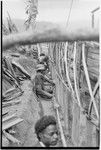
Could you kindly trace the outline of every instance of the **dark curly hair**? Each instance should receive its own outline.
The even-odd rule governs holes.
[[[40,56],[45,56],[45,54],[43,53],[41,53]]]
[[[40,141],[39,133],[41,133],[47,126],[52,125],[56,125],[56,121],[55,117],[50,115],[48,116],[44,115],[46,116],[44,116],[37,121],[35,125],[35,132],[37,136],[37,137]]]

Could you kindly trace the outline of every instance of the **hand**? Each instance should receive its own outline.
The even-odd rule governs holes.
[[[53,86],[55,86],[56,85],[53,81]]]
[[[57,85],[56,84],[56,81],[54,79],[53,81],[53,86]]]

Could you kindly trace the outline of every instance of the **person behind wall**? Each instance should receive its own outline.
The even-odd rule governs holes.
[[[49,70],[49,57],[43,53],[41,53],[39,57],[39,64],[44,64],[45,67],[48,72]]]
[[[49,57],[43,53],[41,53],[38,60],[38,64],[43,64],[45,67],[46,71],[45,71],[47,75],[47,77],[51,78],[51,75],[49,67]]]
[[[34,81],[35,85],[34,84],[33,89],[38,98],[41,98],[49,100],[53,97],[53,90],[50,88],[46,88],[45,86],[46,82],[50,84],[49,87],[53,86],[51,87],[55,86],[55,83],[46,76],[45,77],[45,72],[46,70],[44,65],[43,64],[39,64],[38,66],[37,64],[37,70],[36,68],[37,73],[36,73]]]
[[[50,115],[51,116],[44,116],[36,122],[35,127],[35,132],[39,141],[38,142],[35,146],[36,147],[53,147],[57,145],[59,136],[58,135],[57,123],[56,122],[55,117]]]

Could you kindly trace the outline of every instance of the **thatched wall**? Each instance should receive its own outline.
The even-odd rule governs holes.
[[[64,53],[65,43],[54,43],[50,45],[49,55],[54,62],[54,64],[50,63],[50,67],[52,72],[52,76],[53,78],[56,82],[56,90],[57,100],[59,104],[61,109],[60,110],[61,121],[64,131],[65,136],[67,141],[67,145],[69,146],[73,146],[88,147],[98,146],[98,141],[96,137],[100,136],[97,133],[96,126],[94,125],[89,121],[87,119],[85,114],[88,110],[90,102],[90,97],[88,88],[82,63],[82,54],[81,56],[82,43],[78,41],[77,46],[77,75],[78,73],[77,78],[79,91],[80,97],[81,105],[84,110],[85,111],[81,111],[80,107],[78,106],[77,101],[73,101],[72,92],[67,88],[68,86],[68,82],[66,78],[65,66],[64,59]],[[85,48],[86,60],[87,66],[92,88],[94,87],[99,75],[99,49],[98,44],[86,43],[86,50]],[[73,60],[74,48],[74,44],[73,42],[69,42],[68,49],[67,57],[69,72],[69,76],[74,90],[74,79]],[[62,83],[65,82],[66,84]],[[94,109],[93,112],[94,114]]]

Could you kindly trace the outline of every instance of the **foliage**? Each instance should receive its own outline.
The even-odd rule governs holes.
[[[25,22],[26,27],[26,31],[30,26],[35,27],[35,23],[36,17],[38,13],[37,7],[38,3],[38,1],[36,0],[28,0],[28,3],[26,9],[26,14],[28,14],[28,18]]]

